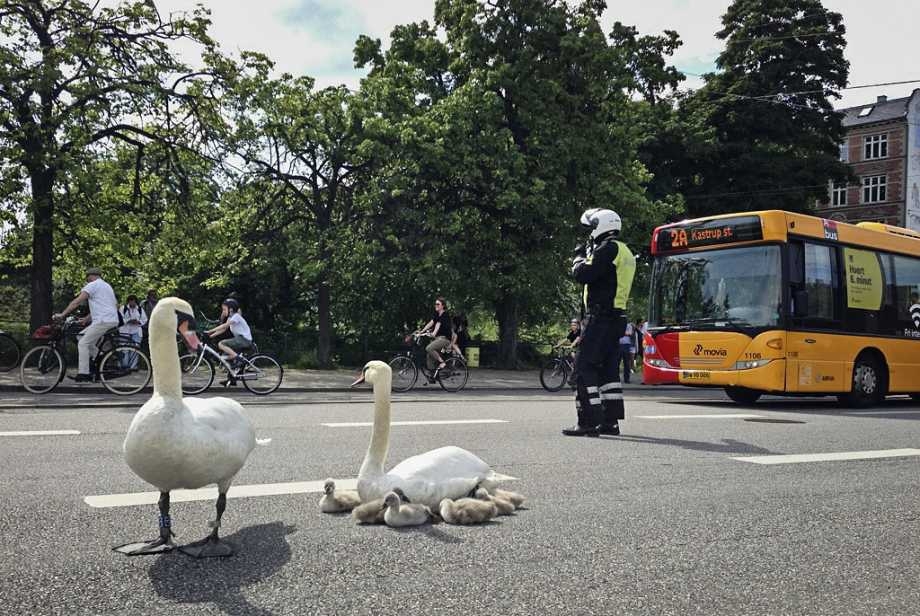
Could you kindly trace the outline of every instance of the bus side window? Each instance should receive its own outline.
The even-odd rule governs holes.
[[[801,314],[802,307],[801,303],[805,304],[805,315],[806,319],[825,323],[837,320],[837,295],[836,291],[839,287],[839,278],[837,274],[837,250],[829,246],[805,242],[804,247],[804,296],[797,302],[795,308],[796,314]]]

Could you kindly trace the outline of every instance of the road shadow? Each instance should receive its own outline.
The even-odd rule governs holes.
[[[735,454],[739,453],[748,454],[761,454],[768,455],[777,453],[768,449],[733,439],[721,439],[721,442],[713,442],[686,440],[669,438],[660,438],[638,435],[622,435],[618,436],[601,436],[599,440],[622,441],[627,441],[675,447],[695,451]]]
[[[237,551],[234,556],[223,559],[206,559],[198,560],[185,556],[177,551],[158,557],[148,572],[154,590],[159,596],[174,602],[187,604],[212,603],[225,613],[234,616],[272,616],[272,612],[250,603],[241,591],[244,587],[261,582],[279,571],[291,559],[291,550],[286,537],[297,529],[293,526],[288,526],[279,522],[246,527],[225,539],[233,544]]]
[[[668,404],[684,406],[739,410],[754,412],[763,412],[829,415],[850,418],[885,418],[905,420],[920,420],[920,406],[910,398],[895,398],[885,400],[882,404],[860,409],[843,407],[836,399],[824,397],[818,398],[777,398],[762,400],[754,404],[744,405],[728,400],[669,400]]]

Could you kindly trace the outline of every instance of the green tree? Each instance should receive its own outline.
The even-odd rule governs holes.
[[[204,110],[212,76],[206,72],[193,72],[174,57],[171,44],[176,41],[193,41],[213,52],[213,44],[206,32],[209,23],[203,8],[189,15],[163,20],[151,1],[137,1],[106,8],[76,0],[0,0],[0,154],[0,189],[8,191],[0,197],[0,203],[9,203],[10,191],[17,192],[19,183],[27,179],[31,198],[23,214],[32,227],[31,298],[31,325],[35,327],[50,320],[55,220],[67,202],[61,198],[62,184],[74,168],[116,140],[141,150],[147,143],[175,144],[192,141],[199,132],[197,119]]]
[[[840,114],[834,112],[831,101],[847,83],[848,63],[844,58],[845,32],[841,14],[824,9],[821,0],[734,0],[722,18],[722,29],[715,35],[726,43],[716,62],[718,71],[705,76],[705,85],[683,103],[682,113],[701,122],[696,133],[711,131],[710,152],[701,152],[694,180],[686,183],[689,213],[699,215],[731,211],[775,208],[806,212],[818,200],[826,200],[828,179],[843,180],[848,177],[847,166],[839,161],[839,144],[844,135]]]

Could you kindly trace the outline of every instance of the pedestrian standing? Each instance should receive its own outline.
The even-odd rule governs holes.
[[[154,289],[149,289],[147,292],[146,299],[142,302],[141,307],[147,316],[151,315],[154,308],[158,301],[157,294]],[[142,326],[142,337],[147,340],[148,334],[148,326],[146,322]]]
[[[144,310],[137,302],[137,297],[132,294],[128,296],[125,304],[121,307],[120,312],[121,320],[123,324],[118,328],[121,335],[131,339],[135,344],[140,345],[142,337],[142,329],[148,320]],[[136,353],[132,352],[123,357],[124,367],[132,369],[136,368],[138,361],[138,357]]]
[[[644,336],[647,330],[646,320],[641,317],[637,317],[635,325],[635,370],[641,374],[643,367],[644,341]]]
[[[626,244],[617,239],[622,227],[620,216],[612,210],[595,208],[585,211],[581,217],[581,224],[591,229],[590,240],[576,250],[572,271],[576,281],[585,285],[584,294],[584,307],[587,315],[576,363],[576,401],[577,425],[562,430],[563,435],[578,436],[616,435],[620,433],[618,421],[625,418],[622,385],[617,375],[617,364],[620,353],[619,340],[626,330],[627,321],[625,311],[636,268],[634,256]]]
[[[620,354],[618,364],[622,364],[622,373],[617,365],[617,374],[622,376],[622,383],[630,383],[631,369],[633,365],[634,345],[634,324],[627,322],[625,331],[619,340]]]

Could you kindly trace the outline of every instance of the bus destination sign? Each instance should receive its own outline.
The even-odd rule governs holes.
[[[656,241],[656,251],[668,251],[685,250],[696,247],[759,240],[763,238],[761,223],[759,216],[745,216],[740,217],[697,222],[681,223],[659,229]]]

